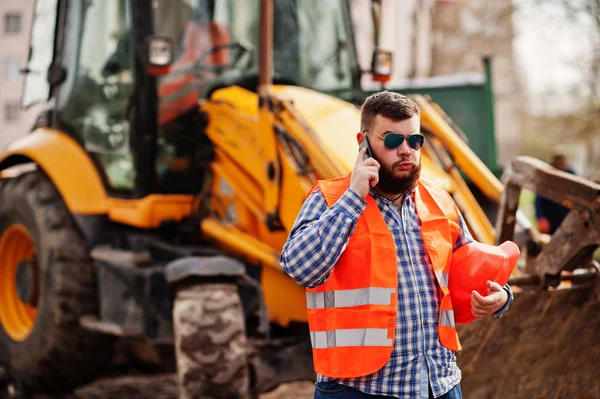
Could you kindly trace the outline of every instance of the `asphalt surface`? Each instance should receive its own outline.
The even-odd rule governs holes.
[[[174,374],[145,375],[141,376],[127,376],[101,379],[90,384],[77,389],[70,395],[27,395],[17,392],[14,385],[7,380],[2,368],[0,371],[0,398],[13,399],[114,399],[118,398],[137,399],[151,398],[156,399],[177,399],[176,378]],[[309,381],[301,381],[281,385],[274,391],[260,395],[260,399],[309,399],[314,397],[314,383]]]

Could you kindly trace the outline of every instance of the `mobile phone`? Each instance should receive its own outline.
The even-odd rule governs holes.
[[[360,144],[359,148],[359,152],[364,148],[366,147],[367,149],[364,156],[363,160],[365,160],[372,157],[372,151],[371,149],[369,140],[367,136],[364,136],[364,137]]]

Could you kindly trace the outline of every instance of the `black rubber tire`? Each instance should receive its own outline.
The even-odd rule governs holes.
[[[66,392],[91,380],[100,374],[112,358],[112,338],[85,331],[79,325],[80,316],[88,314],[98,314],[98,302],[93,269],[87,246],[57,190],[47,177],[40,170],[0,182],[0,237],[8,226],[15,223],[22,224],[30,234],[36,249],[36,258],[39,275],[39,298],[37,306],[38,311],[31,334],[22,342],[15,341],[8,336],[0,322],[0,344],[8,349],[9,370],[21,390],[32,392]]]
[[[227,283],[208,283],[181,287],[177,289],[173,312],[178,381],[178,397],[182,399],[201,398],[206,399],[217,398],[246,399],[251,397],[249,392],[250,380],[247,352],[248,345],[245,328],[245,320],[241,302],[236,285]]]

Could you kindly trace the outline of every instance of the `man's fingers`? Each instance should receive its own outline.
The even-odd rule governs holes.
[[[481,296],[477,291],[473,291],[471,298],[471,302],[472,306],[486,311],[492,309],[496,306],[496,299],[490,296],[486,297]]]
[[[473,292],[472,290],[472,295],[471,297],[472,301],[481,305],[486,305],[490,303],[491,302],[488,298],[481,295],[478,291],[474,290]]]
[[[375,187],[378,183],[379,179],[379,177],[378,173],[373,173],[369,178],[369,182],[371,187]]]
[[[496,282],[489,280],[488,280],[486,285],[488,290],[488,294],[495,292],[501,291],[503,288],[501,285]]]
[[[473,315],[477,318],[483,318],[488,316],[492,313],[486,311],[482,311],[477,309],[472,309],[472,311]]]
[[[378,171],[380,167],[379,161],[378,163],[374,158],[370,157],[366,159],[364,159],[365,154],[366,152],[366,148],[364,148],[359,151],[355,164],[355,167],[361,165],[372,166],[376,167]]]
[[[364,160],[362,164],[364,166],[374,167],[376,171],[378,171],[380,167],[380,165],[378,161],[377,161],[373,158],[369,158],[365,160]]]
[[[362,163],[364,159],[364,156],[366,152],[367,148],[365,147],[366,148],[362,148],[359,152],[356,160],[355,165],[356,166]]]
[[[474,316],[478,318],[488,317],[498,310],[502,301],[503,289],[498,283],[492,281],[488,281],[486,283],[488,294],[487,296],[483,296],[477,291],[473,290],[471,297],[471,309]]]
[[[473,300],[472,301],[471,306],[471,310],[474,316],[477,317],[486,317],[493,313],[493,309],[494,310],[492,306],[484,306],[480,304]]]

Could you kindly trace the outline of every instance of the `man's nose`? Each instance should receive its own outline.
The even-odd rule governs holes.
[[[408,143],[408,140],[404,139],[402,143],[397,149],[398,153],[398,155],[410,155],[411,151],[411,149]]]

